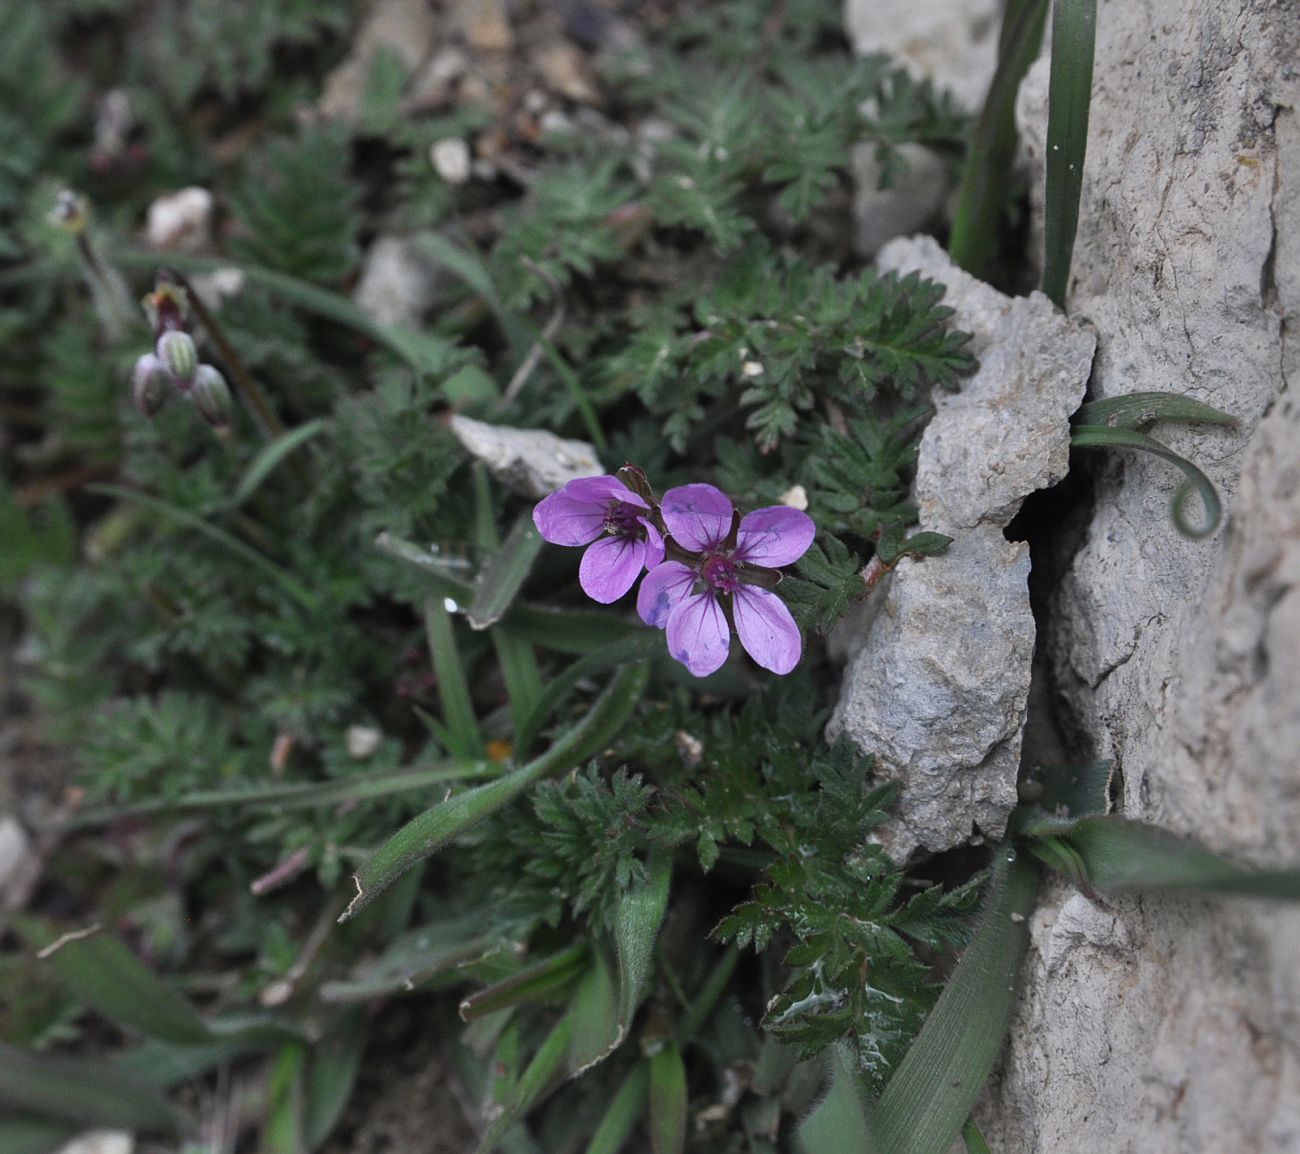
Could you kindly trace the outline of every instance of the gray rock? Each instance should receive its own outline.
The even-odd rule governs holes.
[[[0,819],[0,893],[4,892],[23,866],[28,862],[32,849],[28,835],[16,818],[8,814],[1,814]]]
[[[438,265],[420,252],[410,238],[391,236],[380,236],[367,248],[360,277],[353,296],[358,306],[380,324],[392,326],[416,326],[434,301],[439,274]]]
[[[581,441],[563,439],[548,431],[490,424],[455,414],[450,421],[450,429],[467,451],[484,462],[492,473],[507,486],[526,497],[541,498],[577,478],[600,475],[605,472],[592,445]]]
[[[1264,865],[1300,865],[1300,415],[1293,388],[1300,363],[1294,318],[1300,314],[1300,135],[1296,121],[1300,12],[1294,4],[1145,0],[1101,6],[1089,145],[1070,303],[1100,330],[1094,388],[1100,397],[1146,388],[1184,392],[1237,415],[1240,430],[1157,427],[1154,434],[1207,470],[1225,500],[1226,525],[1210,540],[1183,540],[1169,524],[1169,500],[1181,477],[1161,462],[1116,454],[1093,458],[1095,508],[1078,549],[1063,540],[1054,563],[1065,574],[1050,598],[1045,650],[1062,721],[1080,757],[1110,757],[1121,773],[1123,813],[1195,836],[1234,859]],[[1149,896],[1091,903],[1058,884],[1047,890],[1035,921],[1022,998],[1003,1070],[984,1106],[980,1125],[993,1148],[1034,1154],[1247,1152],[1289,1154],[1300,1147],[1300,911],[1284,906]],[[1088,920],[1114,922],[1114,933],[1075,932],[1085,904]],[[1024,100],[1021,126],[1040,137],[1044,126]]]
[[[854,243],[858,255],[870,259],[890,238],[915,233],[941,213],[950,190],[945,162],[932,150],[922,145],[907,143],[898,147],[907,167],[889,187],[880,187],[883,171],[876,145],[865,143],[855,146],[850,160],[854,186],[853,213],[855,226]]]
[[[877,756],[882,772],[903,784],[895,819],[881,834],[891,855],[904,860],[918,847],[939,851],[966,842],[974,826],[987,835],[1000,836],[1014,803],[1035,636],[1027,585],[1029,562],[1027,545],[1006,541],[1003,531],[1029,494],[1058,481],[1068,469],[1069,416],[1082,400],[1095,345],[1091,330],[1067,320],[1040,294],[1013,300],[955,268],[932,238],[892,241],[879,256],[882,270],[918,271],[949,286],[945,301],[956,310],[955,325],[971,333],[981,368],[958,392],[936,397],[936,413],[922,437],[916,484],[921,526],[956,538],[944,556],[922,560],[903,559],[895,568],[881,606],[847,671],[829,733],[847,733],[860,748]]]
[[[381,52],[389,54],[405,68],[408,74],[415,72],[431,54],[437,30],[435,16],[428,0],[373,0],[356,34],[353,50],[326,78],[322,95],[317,106],[320,114],[329,119],[357,120],[362,115],[364,99],[372,68]]]
[[[863,56],[884,51],[919,78],[929,78],[950,89],[960,104],[972,112],[982,106],[996,63],[996,51],[1003,5],[1001,0],[845,0],[844,15],[847,33],[856,53]]]

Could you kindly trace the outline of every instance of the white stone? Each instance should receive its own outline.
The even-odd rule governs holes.
[[[1169,501],[1182,476],[1154,459],[1114,453],[1092,456],[1093,510],[1078,545],[1064,539],[1052,564],[1065,574],[1048,599],[1045,657],[1066,730],[1076,735],[1078,756],[1112,758],[1121,774],[1123,813],[1194,836],[1237,861],[1300,866],[1300,407],[1294,395],[1300,360],[1300,132],[1297,127],[1300,8],[1293,4],[1240,4],[1233,0],[1142,0],[1100,5],[1091,125],[1069,306],[1095,323],[1100,338],[1093,388],[1102,398],[1145,388],[1183,392],[1237,415],[1239,430],[1157,425],[1152,433],[1205,468],[1225,501],[1226,525],[1210,540],[1184,540],[1169,523]],[[1147,896],[1108,903],[1119,922],[1107,945],[1073,932],[1080,898],[1060,882],[1047,888],[1035,920],[1021,1001],[1004,1066],[981,1111],[980,1126],[991,1148],[1032,1154],[1218,1154],[1293,1154],[1300,1146],[1300,910],[1280,904]],[[1022,130],[1041,142],[1046,107],[1033,91],[1019,104]]]
[[[348,57],[328,75],[317,107],[323,117],[354,120],[360,117],[373,66],[381,51],[390,54],[410,73],[414,73],[430,54],[438,31],[435,17],[428,0],[374,0],[367,8],[365,17],[355,37],[354,46]]]
[[[96,1130],[87,1132],[62,1145],[54,1154],[133,1154],[135,1143],[133,1135],[129,1132],[110,1130]]]
[[[922,145],[906,143],[897,148],[906,167],[888,187],[880,187],[883,170],[875,143],[863,143],[854,147],[851,158],[853,184],[854,247],[860,256],[871,259],[890,238],[914,233],[941,214],[950,190],[947,169],[943,160],[932,150]]]
[[[439,275],[437,264],[423,255],[408,237],[380,236],[374,240],[366,252],[360,277],[353,295],[358,306],[381,325],[400,326],[417,326],[434,299]]]
[[[1029,547],[1008,541],[1002,532],[1030,493],[1060,481],[1068,467],[1069,417],[1082,400],[1096,342],[1091,330],[1063,318],[1041,294],[1012,300],[956,268],[932,238],[892,241],[879,256],[882,270],[916,271],[949,287],[943,302],[956,310],[952,325],[972,334],[971,348],[981,367],[957,392],[936,395],[936,413],[923,434],[915,484],[921,529],[948,534],[955,541],[941,557],[902,560],[872,600],[881,599],[848,669],[828,733],[845,733],[903,787],[893,818],[880,835],[894,858],[904,860],[918,847],[940,851],[966,842],[975,825],[983,835],[1001,836],[1014,803],[1035,636],[1028,592]]]
[[[450,429],[467,451],[484,462],[497,478],[520,494],[533,498],[541,498],[577,478],[601,475],[605,472],[592,445],[582,441],[563,439],[546,430],[517,428],[490,424],[456,414],[451,417]]]
[[[859,56],[885,52],[919,78],[929,78],[950,89],[960,104],[972,112],[982,106],[996,63],[996,54],[1003,0],[845,0],[844,10],[847,35]]]
[[[376,728],[358,725],[353,725],[348,727],[345,734],[345,742],[347,751],[350,757],[359,760],[363,760],[373,755],[380,746],[383,736],[382,731]]]
[[[192,186],[154,200],[147,209],[146,240],[150,246],[157,249],[198,250],[211,242],[211,226],[214,201],[211,193],[204,188]]]
[[[11,814],[0,815],[0,893],[4,890],[28,859],[30,852],[30,840],[22,825]]]
[[[472,156],[468,143],[462,138],[452,137],[436,141],[430,148],[430,158],[432,166],[439,176],[449,184],[458,185],[466,183],[472,175]]]

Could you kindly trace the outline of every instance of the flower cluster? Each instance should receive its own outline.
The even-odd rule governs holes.
[[[133,400],[146,417],[153,417],[174,392],[188,398],[209,425],[220,429],[229,423],[231,395],[224,377],[213,365],[199,362],[195,343],[185,326],[184,295],[176,286],[164,282],[145,298],[145,307],[153,323],[156,340],[154,352],[144,354],[137,360],[132,373]]]
[[[609,604],[626,594],[645,570],[636,606],[645,623],[665,630],[670,655],[699,677],[715,672],[727,659],[733,629],[747,653],[762,667],[778,674],[790,673],[801,657],[801,635],[786,605],[771,589],[780,579],[779,568],[800,559],[812,543],[816,527],[806,513],[784,506],[768,507],[740,516],[724,493],[712,485],[697,483],[671,488],[656,503],[642,470],[627,465],[618,475],[577,479],[539,502],[533,515],[542,538],[554,544],[587,547],[578,572],[583,590],[596,601]]]

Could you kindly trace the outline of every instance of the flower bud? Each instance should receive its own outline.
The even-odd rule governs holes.
[[[229,423],[232,396],[223,375],[212,365],[200,364],[196,371],[190,395],[200,414],[209,425],[219,429]]]
[[[198,365],[197,352],[193,339],[186,333],[179,331],[163,332],[156,345],[156,354],[178,388],[185,390],[189,388],[194,380]]]
[[[152,418],[168,399],[172,387],[170,378],[161,360],[154,353],[143,354],[137,361],[132,371],[132,391],[134,403],[146,417]]]

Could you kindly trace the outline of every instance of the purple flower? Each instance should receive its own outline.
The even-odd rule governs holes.
[[[579,572],[580,585],[593,600],[606,604],[616,601],[630,589],[643,569],[657,566],[664,558],[663,537],[649,519],[650,503],[627,488],[614,475],[576,479],[542,500],[534,509],[534,521],[543,539],[553,544],[569,546],[590,545],[582,559]]]
[[[778,674],[790,673],[801,656],[800,632],[783,600],[769,590],[745,581],[746,568],[772,569],[795,562],[811,546],[816,525],[805,513],[785,506],[771,506],[747,514],[735,528],[735,509],[722,491],[708,484],[690,484],[666,491],[661,501],[662,520],[674,542],[684,551],[699,555],[688,562],[669,560],[653,568],[642,583],[637,600],[638,612],[647,624],[666,629],[669,653],[698,677],[715,672],[728,657],[732,622],[743,647],[760,666]]]

